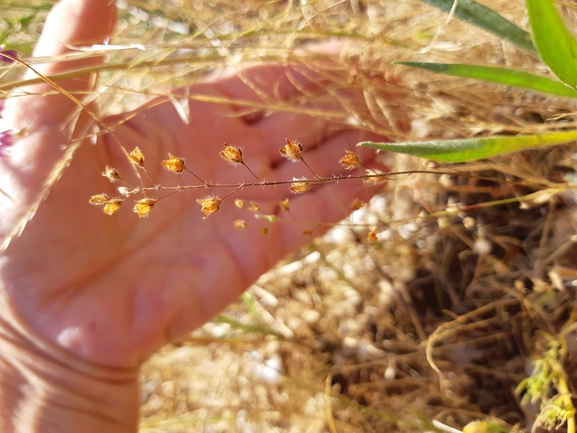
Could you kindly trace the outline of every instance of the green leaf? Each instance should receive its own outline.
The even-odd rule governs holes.
[[[500,136],[454,140],[437,140],[421,142],[385,143],[362,142],[357,145],[393,152],[412,155],[427,159],[443,162],[464,162],[487,158],[497,155],[538,147],[550,146],[569,142],[577,139],[577,131],[567,131],[536,135],[514,136]]]
[[[457,18],[470,23],[513,43],[525,50],[533,54],[537,54],[529,33],[514,24],[491,9],[472,0],[458,0],[454,13]],[[456,0],[422,0],[423,2],[436,7],[446,12],[450,12]]]
[[[577,98],[577,92],[563,83],[544,77],[521,71],[496,67],[483,66],[477,65],[412,62],[395,62],[398,64],[419,68],[433,72],[451,76],[470,78],[523,88],[555,95],[567,97]]]
[[[541,59],[546,63],[555,75],[574,89],[577,85],[577,41],[566,27],[558,13],[552,0],[527,0],[527,6],[530,24],[533,32],[534,41]]]

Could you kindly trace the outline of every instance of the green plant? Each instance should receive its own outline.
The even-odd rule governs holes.
[[[555,7],[553,0],[526,0],[527,8],[534,44],[530,44],[526,32],[498,15],[493,11],[472,0],[423,0],[444,10],[452,10],[455,16],[487,30],[502,38],[510,41],[532,54],[537,52],[541,59],[561,81],[513,69],[475,65],[416,62],[397,62],[400,64],[452,76],[477,79],[565,97],[576,98],[577,75],[575,71],[577,67],[577,41],[564,24]],[[363,142],[358,145],[394,152],[419,156],[426,159],[449,162],[463,162],[477,160],[511,152],[543,146],[549,146],[571,142],[577,138],[577,133],[573,130],[536,135],[502,136],[448,140],[435,140],[420,142],[380,143]]]

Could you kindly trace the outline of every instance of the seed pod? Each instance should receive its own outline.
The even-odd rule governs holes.
[[[375,243],[378,241],[377,232],[377,227],[373,227],[371,231],[368,234],[367,238],[371,243]]]
[[[355,211],[359,209],[365,205],[365,203],[357,198],[355,198],[351,204],[350,209],[351,207],[351,211]]]
[[[103,208],[103,212],[108,215],[111,215],[118,211],[121,205],[124,201],[124,200],[119,198],[115,198],[110,200],[105,204]]]
[[[249,211],[258,212],[260,209],[259,205],[255,202],[254,201],[250,201],[249,206],[247,208]]]
[[[144,154],[142,152],[139,147],[136,147],[128,156],[129,159],[132,163],[141,168],[144,168],[145,160]]]
[[[360,162],[359,158],[358,157],[354,152],[347,150],[346,151],[346,155],[342,157],[339,161],[340,164],[347,170],[351,170],[359,166]]]
[[[112,183],[116,182],[117,181],[122,180],[117,169],[114,168],[107,165],[105,168],[105,171],[101,174],[105,177]]]
[[[290,211],[290,206],[289,199],[287,198],[286,198],[278,203],[280,208],[284,211]]]
[[[304,177],[300,179],[293,178],[294,181],[290,186],[289,190],[295,194],[300,194],[306,192],[310,190],[311,186],[310,182],[307,181],[306,177]]]
[[[247,225],[245,221],[243,220],[235,220],[233,223],[234,228],[237,229],[245,229]]]
[[[229,146],[225,142],[225,149],[220,152],[220,156],[226,161],[235,166],[240,164],[244,164],[242,154],[242,150],[238,147]]]
[[[171,172],[177,173],[181,173],[186,169],[185,162],[184,158],[178,157],[173,155],[169,152],[169,160],[162,160],[162,164],[164,168]]]
[[[110,199],[110,198],[107,194],[103,193],[103,194],[94,195],[89,199],[89,203],[96,206],[104,206]]]
[[[268,227],[264,226],[260,228],[259,228],[257,232],[259,234],[265,236],[263,235],[267,235],[269,230]]]
[[[287,138],[285,146],[279,150],[280,154],[287,159],[292,162],[297,162],[303,160],[303,149],[302,145],[298,142]]]
[[[203,213],[203,217],[206,218],[211,214],[218,210],[222,202],[222,200],[217,197],[209,197],[211,196],[200,199],[197,199],[197,201],[201,206],[201,210]]]
[[[134,212],[138,214],[139,217],[147,217],[148,215],[151,211],[157,201],[157,200],[150,198],[146,197],[137,201],[133,210]]]
[[[364,182],[368,184],[373,184],[375,185],[386,181],[386,175],[382,171],[373,169],[366,169],[366,174],[370,176],[365,179]]]

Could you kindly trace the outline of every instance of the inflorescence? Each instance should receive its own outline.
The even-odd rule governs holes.
[[[243,165],[258,182],[252,183],[228,184],[213,184],[201,178],[187,167],[185,159],[169,153],[167,159],[162,161],[162,165],[167,171],[177,174],[189,173],[201,183],[194,185],[165,186],[156,184],[149,175],[146,166],[146,158],[141,149],[137,147],[127,155],[128,160],[138,169],[143,171],[154,186],[150,187],[135,186],[127,182],[116,168],[107,165],[102,173],[111,183],[121,183],[117,190],[119,194],[114,197],[104,193],[92,196],[88,202],[100,208],[105,214],[110,215],[116,213],[129,198],[135,198],[133,210],[139,217],[147,217],[155,206],[158,201],[176,192],[188,189],[204,189],[214,187],[230,187],[235,189],[223,198],[213,195],[197,199],[204,218],[219,210],[224,200],[238,191],[246,187],[257,186],[261,187],[286,184],[291,192],[295,194],[306,193],[316,185],[347,179],[362,179],[368,183],[376,184],[385,181],[385,173],[365,167],[361,162],[357,154],[348,149],[339,162],[347,170],[352,170],[358,167],[364,167],[366,174],[358,176],[333,176],[324,178],[317,175],[305,161],[303,146],[295,140],[285,139],[285,145],[278,151],[282,156],[292,162],[302,162],[313,175],[315,179],[308,179],[304,177],[283,181],[276,181],[268,182],[258,177],[245,162],[242,149],[225,143],[224,148],[219,154],[222,159],[234,166]],[[246,203],[241,199],[237,199],[233,202],[237,208],[244,208],[250,211],[256,212],[260,211],[259,205],[253,201]],[[280,209],[290,213],[290,206],[289,199],[287,198],[278,203]],[[158,198],[152,198],[147,195],[156,191],[166,191],[165,195]],[[246,227],[246,223],[240,219],[234,222],[234,228],[242,229]],[[351,206],[351,210],[355,210],[364,205],[358,198]],[[275,219],[275,215],[265,215],[264,218]]]

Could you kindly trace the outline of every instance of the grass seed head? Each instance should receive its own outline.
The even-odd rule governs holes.
[[[295,194],[299,194],[304,193],[310,190],[311,186],[310,182],[307,181],[306,177],[304,177],[300,179],[293,178],[294,183],[291,183],[289,190]]]
[[[129,153],[128,157],[131,162],[137,166],[141,168],[144,168],[145,160],[144,154],[142,152],[139,147],[136,147],[133,151]]]
[[[339,161],[340,164],[347,170],[351,170],[359,166],[360,162],[359,158],[356,153],[352,152],[353,151],[346,150],[346,155],[342,157]]]
[[[237,147],[230,146],[225,143],[225,149],[220,152],[220,156],[226,161],[235,166],[240,164],[244,164],[241,148]]]
[[[117,181],[122,180],[121,178],[118,170],[114,168],[107,165],[105,168],[105,171],[101,174],[105,177],[112,183],[114,183]]]
[[[245,207],[245,203],[243,199],[235,199],[234,202],[235,206],[240,209],[241,209]]]
[[[299,142],[286,138],[286,145],[279,150],[280,154],[287,159],[292,162],[297,162],[303,160],[303,146]]]
[[[218,210],[222,202],[222,200],[217,197],[210,196],[201,199],[197,199],[197,201],[201,206],[201,210],[203,213],[203,217],[206,218],[211,214]]]
[[[103,212],[108,215],[112,215],[120,209],[121,205],[124,201],[123,199],[119,198],[115,198],[111,199],[105,204],[103,208]]]
[[[136,201],[134,206],[133,211],[138,214],[139,217],[147,217],[153,208],[157,200],[150,198],[146,197]]]
[[[169,159],[162,161],[163,167],[169,171],[175,173],[182,173],[186,169],[185,162],[184,158],[178,157],[173,155],[169,152]]]
[[[265,226],[264,226],[260,228],[259,228],[257,232],[259,235],[263,235],[264,236],[268,234],[269,228]]]

